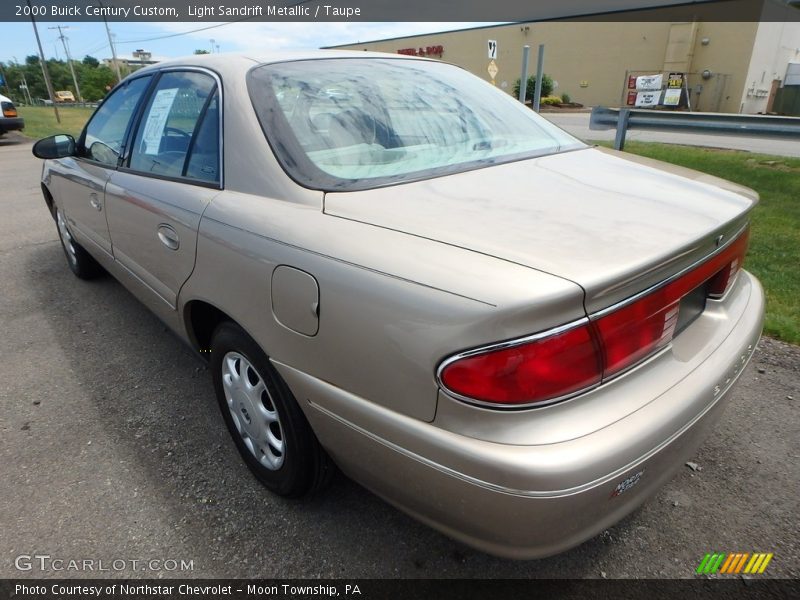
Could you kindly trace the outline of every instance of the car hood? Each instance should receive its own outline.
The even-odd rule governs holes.
[[[584,288],[588,311],[604,308],[670,276],[716,250],[721,234],[727,242],[745,223],[748,211],[758,199],[754,191],[695,171],[611,151],[588,148],[426,180],[364,191],[325,194],[325,213],[434,240],[509,261],[571,280]]]

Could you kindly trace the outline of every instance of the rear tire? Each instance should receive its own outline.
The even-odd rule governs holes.
[[[64,215],[60,208],[55,207],[54,214],[60,241],[70,269],[76,276],[82,279],[87,280],[95,278],[104,273],[103,269],[91,255],[81,246],[76,242],[68,228]]]
[[[326,486],[334,472],[334,465],[321,446],[290,390],[256,342],[239,326],[231,322],[224,322],[216,330],[212,338],[210,364],[216,396],[224,419],[239,452],[250,470],[263,485],[276,494],[286,497],[299,497],[313,494]]]

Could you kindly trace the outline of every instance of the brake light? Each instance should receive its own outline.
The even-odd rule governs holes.
[[[439,380],[446,389],[467,400],[506,406],[535,405],[563,398],[588,389],[622,372],[666,346],[672,340],[678,321],[680,300],[701,285],[706,285],[706,294],[712,298],[721,297],[730,287],[743,262],[749,240],[749,226],[735,241],[701,264],[660,286],[575,324],[528,338],[462,354],[445,361],[439,369]]]
[[[601,363],[587,319],[583,324],[559,333],[472,356],[466,356],[444,365],[440,372],[440,380],[451,391],[468,398],[484,402],[514,405],[542,402],[566,395],[599,383],[602,376]]]

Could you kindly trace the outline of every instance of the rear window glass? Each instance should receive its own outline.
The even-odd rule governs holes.
[[[458,67],[441,63],[398,59],[353,58],[300,61],[263,65],[251,71],[248,80],[250,96],[270,144],[285,169],[295,180],[308,187],[327,190],[362,189],[441,175],[584,147],[581,143],[501,91]]]

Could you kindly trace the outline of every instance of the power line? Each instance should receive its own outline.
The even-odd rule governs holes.
[[[200,32],[252,20],[255,16],[248,16],[239,19],[198,28],[182,32],[135,40],[116,41],[117,44],[126,44],[141,43],[177,37],[193,33]],[[301,0],[299,1],[285,5],[286,7],[293,6],[299,6],[313,1],[315,0]]]

